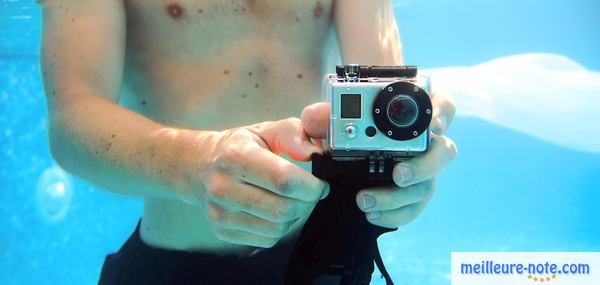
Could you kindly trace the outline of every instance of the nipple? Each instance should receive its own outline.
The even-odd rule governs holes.
[[[182,7],[178,4],[174,3],[167,5],[166,10],[170,17],[174,19],[179,19],[184,16],[183,15],[184,11]]]

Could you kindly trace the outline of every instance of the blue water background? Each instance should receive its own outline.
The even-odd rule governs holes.
[[[448,134],[459,146],[459,157],[438,177],[436,193],[429,206],[419,219],[380,240],[389,269],[399,284],[449,284],[450,251],[600,251],[600,155],[573,151],[473,118],[457,118]],[[3,0],[0,4],[0,284],[95,284],[105,254],[116,250],[130,233],[141,213],[141,203],[137,200],[107,193],[73,177],[73,199],[67,216],[61,222],[50,222],[41,215],[35,199],[36,183],[43,170],[54,165],[48,153],[45,104],[39,75],[38,52],[40,24],[39,9],[30,1]],[[600,70],[600,1],[572,1],[512,0],[506,1],[442,0],[400,1],[395,1],[406,61],[425,67],[474,64],[501,56],[533,52],[551,52],[565,55],[594,70]],[[377,277],[373,284],[384,284]]]

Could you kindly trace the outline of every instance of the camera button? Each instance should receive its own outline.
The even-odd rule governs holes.
[[[372,137],[375,136],[376,132],[376,129],[372,126],[370,126],[366,128],[365,132],[368,137]]]
[[[352,125],[346,125],[344,129],[344,136],[349,139],[352,139],[356,137],[358,133],[358,130],[356,126]]]

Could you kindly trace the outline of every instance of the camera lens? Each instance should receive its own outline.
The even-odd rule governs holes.
[[[397,95],[388,103],[387,108],[387,115],[390,121],[395,125],[399,127],[404,128],[408,127],[412,125],[416,122],[419,113],[417,104],[414,99],[406,95]]]
[[[432,106],[431,101],[426,91],[413,83],[408,81],[397,81],[383,87],[374,99],[372,107],[372,117],[378,132],[394,140],[404,141],[413,139],[424,133],[427,129],[431,121],[432,113]]]

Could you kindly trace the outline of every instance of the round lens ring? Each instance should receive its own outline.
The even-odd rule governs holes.
[[[401,95],[397,95],[390,100],[387,106],[387,116],[391,123],[401,128],[405,128],[411,126],[417,121],[419,113],[419,109],[417,104],[415,100],[409,96],[400,94]]]
[[[379,133],[384,135],[394,140],[402,141],[411,140],[425,132],[430,124],[432,116],[432,105],[429,96],[425,90],[409,81],[397,81],[390,84],[383,86],[374,98],[371,108],[373,122]]]

